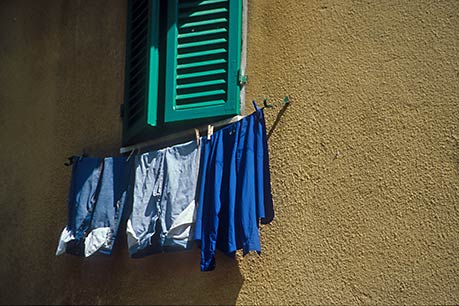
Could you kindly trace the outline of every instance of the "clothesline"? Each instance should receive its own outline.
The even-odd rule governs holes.
[[[187,137],[191,138],[195,133],[195,128],[187,130],[174,133],[161,137],[151,140],[143,142],[133,145],[120,148],[120,153],[122,154],[130,152],[136,150],[144,149],[145,148],[152,147],[158,144],[165,143],[176,140],[179,138],[183,138]],[[238,121],[242,119],[247,116],[236,115],[236,116],[212,123],[209,125],[216,127],[221,127]],[[202,133],[207,130],[208,125],[203,125],[203,126],[197,128],[201,134]]]
[[[205,130],[206,132],[209,125],[216,127],[221,127],[241,120],[247,116],[238,115],[233,117],[229,118],[216,122],[206,125],[200,127],[174,133],[161,137],[143,142],[133,145],[120,148],[120,153],[122,154],[137,150],[143,149],[161,144],[170,142],[175,141],[181,138],[190,138],[195,135],[197,129],[201,135]],[[284,107],[290,104],[289,96],[285,96],[283,101],[281,103]],[[263,108],[271,108],[274,106],[272,104],[268,104],[268,97],[263,102]],[[256,103],[254,100],[253,102],[255,105]]]

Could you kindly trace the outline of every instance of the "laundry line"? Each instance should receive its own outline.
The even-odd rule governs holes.
[[[179,139],[190,139],[194,136],[196,136],[197,129],[201,135],[202,134],[207,131],[210,126],[218,128],[239,121],[248,115],[236,115],[236,116],[212,123],[204,125],[200,127],[177,132],[170,134],[154,139],[128,146],[120,148],[120,153],[122,154],[155,146],[161,144],[169,143],[175,141]],[[263,105],[262,109],[268,108],[273,108],[274,105],[268,103],[268,98],[264,98]],[[285,96],[283,100],[279,103],[285,107],[290,104],[289,96]],[[252,101],[256,109],[256,101]]]
[[[180,138],[190,138],[196,135],[196,130],[199,130],[200,135],[207,130],[209,125],[218,128],[241,120],[247,116],[238,115],[223,120],[201,126],[201,127],[190,129],[183,131],[177,132],[170,134],[154,139],[128,146],[122,147],[120,149],[120,153],[122,154],[137,150],[146,149],[144,148],[152,147],[159,144],[171,142],[176,140]]]

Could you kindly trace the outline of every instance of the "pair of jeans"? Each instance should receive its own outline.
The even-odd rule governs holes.
[[[127,233],[129,250],[131,257],[142,257],[149,254],[161,252],[166,252],[186,249],[192,247],[193,237],[193,228],[195,217],[195,198],[199,159],[199,147],[197,141],[192,141],[155,151],[149,152],[136,156],[132,211],[127,222]]]
[[[269,163],[266,130],[263,110],[255,106],[257,111],[237,122],[223,128],[212,135],[210,140],[202,137],[201,144],[201,155],[199,179],[198,206],[195,234],[195,239],[201,243],[201,271],[209,271],[215,269],[215,252],[217,248],[232,255],[238,249],[242,249],[245,256],[250,251],[261,252],[258,228],[259,222],[268,223],[273,219],[274,215],[270,181]]]
[[[70,190],[68,200],[68,223],[62,232],[56,254],[59,255],[65,252],[72,254],[86,257],[98,252],[111,255],[125,206],[130,198],[130,193],[132,162],[124,157],[90,158],[86,157],[74,157]]]

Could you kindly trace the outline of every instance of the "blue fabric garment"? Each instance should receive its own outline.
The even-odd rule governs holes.
[[[68,201],[68,224],[62,233],[56,255],[60,255],[64,252],[81,256],[89,256],[97,252],[110,255],[112,251],[125,205],[129,198],[132,164],[123,157],[91,158],[74,157],[70,190]]]
[[[195,239],[201,242],[201,271],[209,271],[215,269],[215,252],[217,248],[228,253],[233,253],[238,249],[242,249],[245,256],[250,251],[261,252],[258,225],[261,218],[263,223],[268,223],[273,219],[274,215],[270,183],[268,152],[266,133],[263,110],[256,108],[255,112],[239,121],[225,127],[213,134],[210,140],[202,137],[200,170],[198,188],[198,207],[195,232]]]
[[[127,223],[127,234],[129,251],[132,257],[142,257],[153,253],[174,251],[187,249],[192,246],[193,238],[193,228],[195,217],[195,199],[199,159],[199,147],[196,140],[186,143],[142,154],[136,157],[136,164],[132,212]]]

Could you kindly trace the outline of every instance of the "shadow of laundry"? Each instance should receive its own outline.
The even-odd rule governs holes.
[[[57,292],[51,294],[55,297],[62,296],[53,302],[68,304],[223,304],[227,305],[235,304],[243,283],[243,279],[236,260],[220,252],[216,256],[217,266],[215,270],[210,272],[200,272],[200,249],[196,246],[187,251],[171,253],[162,253],[144,257],[140,259],[131,259],[128,254],[125,233],[119,236],[119,242],[111,256],[97,255],[87,258],[76,257],[66,254],[56,259],[62,273],[53,280],[62,283]]]

